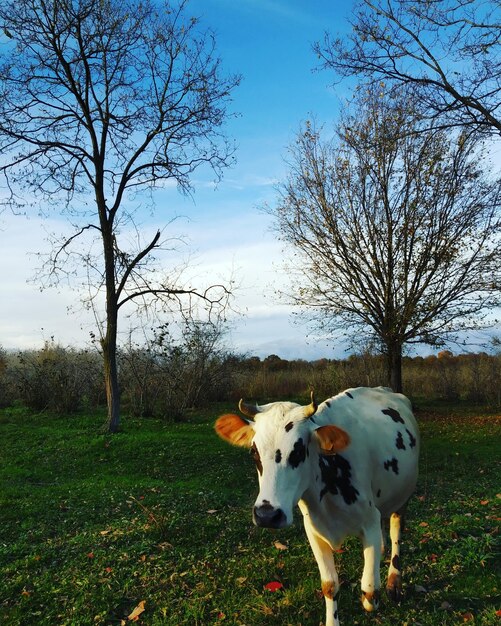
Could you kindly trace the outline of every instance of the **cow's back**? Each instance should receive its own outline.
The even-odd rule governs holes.
[[[419,452],[419,430],[412,412],[410,401],[404,396],[382,387],[372,388],[359,387],[346,390],[321,404],[315,416],[315,422],[321,425],[328,424],[336,424],[349,434],[351,443],[341,454],[350,464],[354,484],[365,497],[374,499],[383,516],[387,516],[404,505],[414,490],[416,484]]]

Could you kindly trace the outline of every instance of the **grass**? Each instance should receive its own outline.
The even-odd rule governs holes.
[[[135,608],[143,609],[136,623],[147,625],[317,625],[325,618],[318,571],[298,518],[295,527],[277,533],[253,527],[250,512],[258,484],[249,455],[216,439],[211,427],[220,409],[193,414],[189,423],[166,424],[155,420],[125,420],[125,432],[111,437],[99,433],[103,415],[58,418],[46,415],[31,415],[18,408],[0,411],[0,622],[10,626],[124,624]],[[500,527],[499,416],[486,412],[451,409],[431,412],[420,405],[418,412],[423,438],[420,484],[411,504],[404,549],[405,598],[399,607],[384,600],[377,616],[365,614],[359,602],[359,582],[362,564],[361,546],[355,538],[346,542],[344,553],[336,555],[342,585],[340,611],[343,625],[455,625],[465,623],[499,626],[501,580],[496,565],[496,546]],[[264,588],[269,581],[280,581],[284,588],[274,594]]]

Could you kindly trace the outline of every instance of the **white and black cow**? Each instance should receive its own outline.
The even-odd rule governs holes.
[[[400,547],[401,522],[406,503],[415,488],[418,470],[419,442],[418,427],[408,399],[385,388],[360,388],[347,390],[317,406],[312,395],[311,404],[305,407],[291,402],[278,402],[252,407],[240,401],[240,411],[255,421],[248,421],[234,414],[224,415],[217,420],[215,427],[218,435],[232,444],[251,448],[258,469],[260,490],[253,511],[254,524],[262,527],[281,528],[292,524],[294,507],[297,503],[303,515],[304,527],[319,568],[326,605],[326,626],[339,626],[337,603],[339,583],[332,553],[348,535],[360,536],[363,544],[364,566],[361,582],[362,603],[367,612],[377,608],[380,588],[380,558],[383,547],[382,520],[390,521],[391,557],[386,590],[395,601],[401,596]]]

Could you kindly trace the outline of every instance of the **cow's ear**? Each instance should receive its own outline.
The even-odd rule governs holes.
[[[334,425],[326,425],[314,430],[318,438],[321,449],[324,454],[333,454],[346,448],[350,442],[350,437],[344,430]]]
[[[234,445],[251,448],[251,446],[254,435],[254,430],[251,425],[235,414],[226,414],[217,419],[215,426],[216,433],[224,440]]]

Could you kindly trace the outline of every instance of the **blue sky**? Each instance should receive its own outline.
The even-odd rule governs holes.
[[[229,120],[227,132],[237,145],[237,164],[225,173],[223,181],[215,189],[207,172],[197,171],[193,178],[194,198],[183,198],[172,186],[155,196],[157,208],[153,216],[144,215],[145,230],[160,228],[177,218],[165,231],[166,236],[179,237],[186,242],[176,254],[178,258],[167,255],[163,261],[167,264],[186,259],[190,260],[189,278],[200,285],[233,278],[238,286],[235,305],[244,315],[230,316],[230,347],[236,351],[263,357],[273,353],[285,358],[314,358],[344,356],[344,345],[331,345],[323,338],[307,336],[307,327],[291,322],[291,309],[276,299],[276,288],[286,288],[288,279],[281,266],[282,249],[270,229],[270,218],[260,208],[266,203],[273,203],[276,196],[274,185],[286,175],[285,151],[304,121],[313,116],[328,127],[335,123],[341,106],[351,94],[345,84],[332,86],[333,76],[324,71],[314,71],[318,64],[311,45],[323,37],[324,31],[343,32],[349,28],[348,19],[352,6],[351,0],[191,0],[187,11],[200,17],[203,24],[215,31],[218,49],[226,72],[242,74],[242,84],[235,90],[232,108],[237,116]],[[49,250],[45,231],[65,232],[66,222],[54,215],[44,221],[32,216],[30,220],[5,213],[0,216],[0,267],[4,268],[3,289],[4,297],[0,313],[0,345],[9,349],[36,347],[52,336],[63,345],[85,345],[94,326],[93,318],[79,307],[79,293],[65,286],[42,291],[31,281],[39,264],[35,253]],[[122,329],[127,330],[127,320],[122,317]]]
[[[322,37],[325,30],[340,31],[346,28],[351,2],[288,0],[192,0],[187,9],[215,32],[218,50],[226,72],[242,74],[241,86],[234,92],[233,110],[236,116],[228,122],[227,132],[237,145],[237,165],[225,173],[224,179],[215,190],[206,173],[197,172],[193,178],[194,194],[192,199],[182,198],[175,189],[168,189],[156,196],[157,209],[153,217],[144,219],[152,228],[161,227],[176,216],[181,216],[166,231],[167,235],[182,236],[186,242],[181,251],[181,256],[193,258],[192,276],[202,282],[233,276],[239,286],[236,295],[236,307],[245,315],[232,317],[230,339],[232,349],[261,356],[276,353],[285,358],[331,356],[333,350],[324,342],[306,341],[306,328],[290,323],[290,308],[277,302],[273,291],[287,280],[280,268],[281,248],[270,230],[269,217],[258,208],[274,200],[276,182],[284,177],[286,148],[304,120],[312,116],[329,123],[335,119],[344,95],[342,89],[329,87],[332,77],[325,72],[314,72],[317,62],[311,44]],[[93,329],[93,318],[80,309],[78,293],[64,286],[42,291],[31,281],[39,264],[35,253],[48,251],[45,231],[64,232],[66,223],[55,215],[49,219],[23,218],[4,213],[0,218],[0,264],[5,269],[4,302],[0,311],[0,345],[10,349],[36,347],[52,336],[65,345],[84,345]]]

